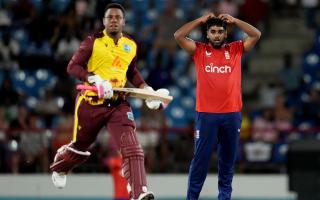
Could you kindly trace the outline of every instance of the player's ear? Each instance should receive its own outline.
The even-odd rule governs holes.
[[[105,28],[106,26],[106,20],[107,20],[104,16],[103,19],[103,24]]]

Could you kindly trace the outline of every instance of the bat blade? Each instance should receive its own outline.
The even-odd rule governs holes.
[[[151,91],[143,89],[137,88],[113,88],[114,91],[121,92],[128,94],[128,96],[137,98],[146,99],[161,100],[163,103],[168,104],[173,100],[173,97],[169,95],[164,95],[160,94],[155,91]],[[77,90],[88,90],[97,91],[97,88],[94,86],[81,85],[77,85]]]

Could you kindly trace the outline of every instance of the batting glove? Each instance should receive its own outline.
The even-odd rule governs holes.
[[[95,85],[100,83],[104,80],[98,75],[91,75],[89,76],[88,76],[87,80],[90,84],[94,84]]]
[[[105,99],[109,99],[113,96],[113,92],[111,83],[107,80],[103,80],[99,75],[91,75],[93,76],[88,76],[88,79],[87,79],[90,84],[94,84],[97,88],[97,90],[98,98],[100,99],[104,98]]]
[[[148,108],[151,109],[155,110],[157,109],[166,107],[166,105],[160,100],[150,99],[146,99],[145,101]],[[156,92],[163,95],[169,95],[169,91],[167,89],[161,88],[162,89],[158,89]],[[148,86],[147,85],[144,89],[151,91],[154,91],[152,87]]]

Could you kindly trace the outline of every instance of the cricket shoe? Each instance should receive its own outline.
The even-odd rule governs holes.
[[[138,198],[137,200],[154,200],[154,196],[153,192],[149,191],[143,193],[141,193]]]
[[[55,187],[59,188],[60,189],[64,188],[66,186],[66,182],[67,176],[65,173],[60,173],[53,171],[52,176],[52,181]]]

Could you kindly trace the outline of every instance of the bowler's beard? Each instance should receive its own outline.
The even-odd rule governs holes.
[[[212,47],[216,49],[220,49],[225,42],[225,40],[219,41],[220,42],[210,41],[212,40],[208,41],[211,43]]]
[[[110,31],[109,34],[111,37],[116,37],[119,32],[117,31]]]

